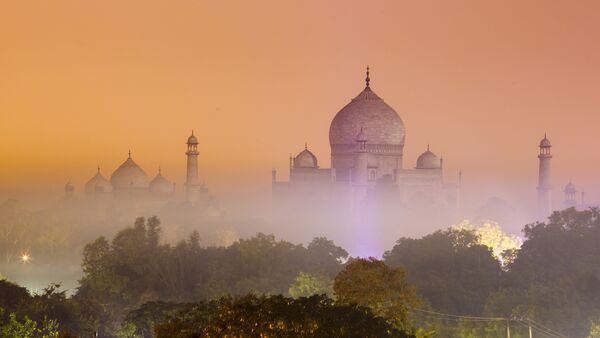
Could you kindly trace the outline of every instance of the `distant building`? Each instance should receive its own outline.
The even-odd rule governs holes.
[[[133,215],[156,214],[167,206],[176,207],[186,206],[200,208],[212,208],[212,212],[215,213],[216,204],[214,198],[210,195],[206,186],[199,181],[198,174],[198,141],[193,132],[187,141],[187,172],[185,184],[186,196],[184,203],[177,201],[175,193],[176,184],[164,177],[160,168],[154,178],[150,179],[144,170],[134,161],[130,151],[127,158],[111,175],[109,180],[103,176],[99,166],[96,173],[84,186],[85,201],[89,204],[103,205],[129,216]],[[75,186],[69,181],[65,187],[66,198],[73,199]]]
[[[402,209],[417,206],[429,213],[455,213],[458,205],[459,195],[459,185],[444,182],[443,160],[431,151],[430,147],[418,157],[415,168],[403,167],[403,153],[405,142],[405,127],[400,115],[370,88],[369,68],[367,68],[366,86],[361,92],[337,113],[330,124],[329,139],[331,150],[331,168],[320,168],[316,155],[306,147],[294,157],[290,157],[289,170],[289,181],[278,180],[276,170],[272,172],[273,209],[276,221],[289,224],[296,221],[306,223],[325,222],[324,226],[335,224],[348,224],[356,221],[356,213],[362,210],[368,215],[399,214]]]
[[[563,191],[565,196],[564,204],[564,208],[578,207],[577,199],[576,201],[577,190],[574,184],[570,181],[565,187]],[[582,199],[583,201],[583,196]]]

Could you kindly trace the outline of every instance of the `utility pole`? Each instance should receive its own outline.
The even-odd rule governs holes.
[[[507,322],[507,338],[510,338],[511,337],[510,330],[510,319],[507,319],[506,324]]]

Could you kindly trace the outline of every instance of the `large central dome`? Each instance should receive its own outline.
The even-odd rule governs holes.
[[[356,143],[356,136],[363,127],[367,138],[368,145],[382,145],[403,146],[405,138],[405,129],[403,121],[397,113],[367,86],[362,92],[336,114],[330,126],[329,137],[330,144],[334,153],[336,146],[353,145]]]
[[[149,184],[149,180],[146,174],[133,160],[130,153],[128,159],[124,163],[119,166],[111,176],[110,181],[114,189],[118,190],[129,189],[144,189],[148,188]]]

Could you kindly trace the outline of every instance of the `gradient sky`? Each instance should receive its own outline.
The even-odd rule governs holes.
[[[416,158],[430,142],[433,151],[444,156],[447,181],[455,180],[457,170],[463,168],[466,197],[478,201],[496,195],[526,205],[534,201],[537,171],[537,144],[546,131],[553,143],[555,196],[571,177],[578,187],[585,187],[591,200],[600,201],[600,137],[596,136],[600,123],[600,1],[575,1],[347,1],[40,1],[4,0],[0,6],[0,198],[38,192],[60,193],[69,178],[80,188],[100,164],[106,177],[125,159],[130,148],[137,163],[153,176],[160,165],[167,177],[182,186],[185,168],[184,143],[192,128],[200,138],[200,174],[214,192],[225,200],[269,193],[271,167],[286,177],[289,154],[302,150],[305,140],[319,158],[321,166],[329,166],[328,128],[332,117],[364,87],[364,67],[370,64],[373,90],[399,112],[407,127],[404,167],[413,167]]]

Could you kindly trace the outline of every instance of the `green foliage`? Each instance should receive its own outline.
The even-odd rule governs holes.
[[[30,301],[30,296],[26,288],[17,285],[13,283],[6,280],[0,280],[0,306],[9,311],[18,311],[22,305]]]
[[[371,308],[373,313],[384,318],[395,327],[405,330],[411,330],[411,325],[408,319],[410,308],[419,306],[421,302],[417,296],[414,287],[406,281],[406,274],[402,268],[390,268],[381,261],[371,258],[369,259],[355,259],[349,262],[344,270],[335,278],[334,291],[337,301],[341,304],[356,304]]]
[[[417,286],[419,295],[425,299],[434,309],[447,313],[476,315],[482,313],[488,296],[499,288],[502,274],[501,264],[493,255],[491,250],[486,246],[479,244],[477,235],[471,230],[449,229],[445,231],[437,231],[420,239],[401,238],[391,251],[384,253],[384,262],[393,267],[401,267],[407,271],[409,281]]]
[[[477,237],[477,242],[482,245],[484,245],[491,249],[493,254],[498,260],[503,261],[503,253],[508,251],[513,252],[519,249],[522,241],[517,237],[504,232],[498,223],[491,221],[487,221],[477,225],[471,223],[467,220],[466,220],[452,227],[452,229],[473,231]]]
[[[59,336],[58,324],[56,320],[50,320],[45,317],[39,326],[37,322],[30,319],[26,316],[20,321],[15,313],[10,313],[6,318],[4,309],[0,307],[0,336],[7,338],[58,338]]]
[[[290,287],[288,291],[289,295],[295,298],[304,297],[308,297],[317,294],[322,294],[333,295],[333,282],[328,276],[321,274],[315,274],[300,272],[296,278],[294,282]]]
[[[183,302],[216,299],[225,295],[266,294],[286,294],[300,272],[304,272],[319,277],[323,285],[319,290],[327,290],[325,281],[333,279],[342,267],[341,261],[347,257],[347,252],[327,239],[317,238],[306,247],[276,240],[272,235],[258,234],[254,237],[240,240],[227,247],[199,247],[199,233],[192,233],[189,239],[174,246],[160,243],[160,224],[157,218],[138,218],[133,226],[120,232],[110,242],[102,236],[85,247],[82,265],[84,276],[80,282],[81,286],[75,298],[79,304],[83,304],[87,312],[85,316],[93,320],[88,321],[88,330],[100,329],[102,335],[114,335],[118,332],[125,332],[132,327],[121,327],[117,325],[127,313],[148,302],[159,301]],[[137,330],[147,330],[149,326],[145,324],[135,323]]]
[[[592,322],[592,326],[591,324],[589,335],[588,334],[587,338],[600,338],[600,320]]]
[[[157,337],[183,338],[194,337],[413,337],[387,324],[382,318],[374,316],[370,310],[352,305],[338,305],[332,300],[323,295],[294,299],[281,296],[258,297],[249,295],[234,300],[228,297],[206,303],[201,303],[185,305],[175,316],[171,316],[155,328]]]
[[[585,337],[589,332],[589,324],[600,312],[600,228],[600,213],[597,208],[581,211],[571,208],[553,214],[547,222],[527,225],[524,230],[526,240],[511,264],[503,282],[506,295],[516,295],[505,299],[498,297],[492,298],[488,307],[490,311],[508,313],[513,313],[525,310],[529,317],[554,330],[572,337]]]
[[[182,307],[180,303],[160,302],[149,302],[144,304],[139,308],[128,313],[121,325],[121,328],[119,332],[119,337],[151,337],[153,334],[155,325],[163,321],[169,315],[171,315]]]

